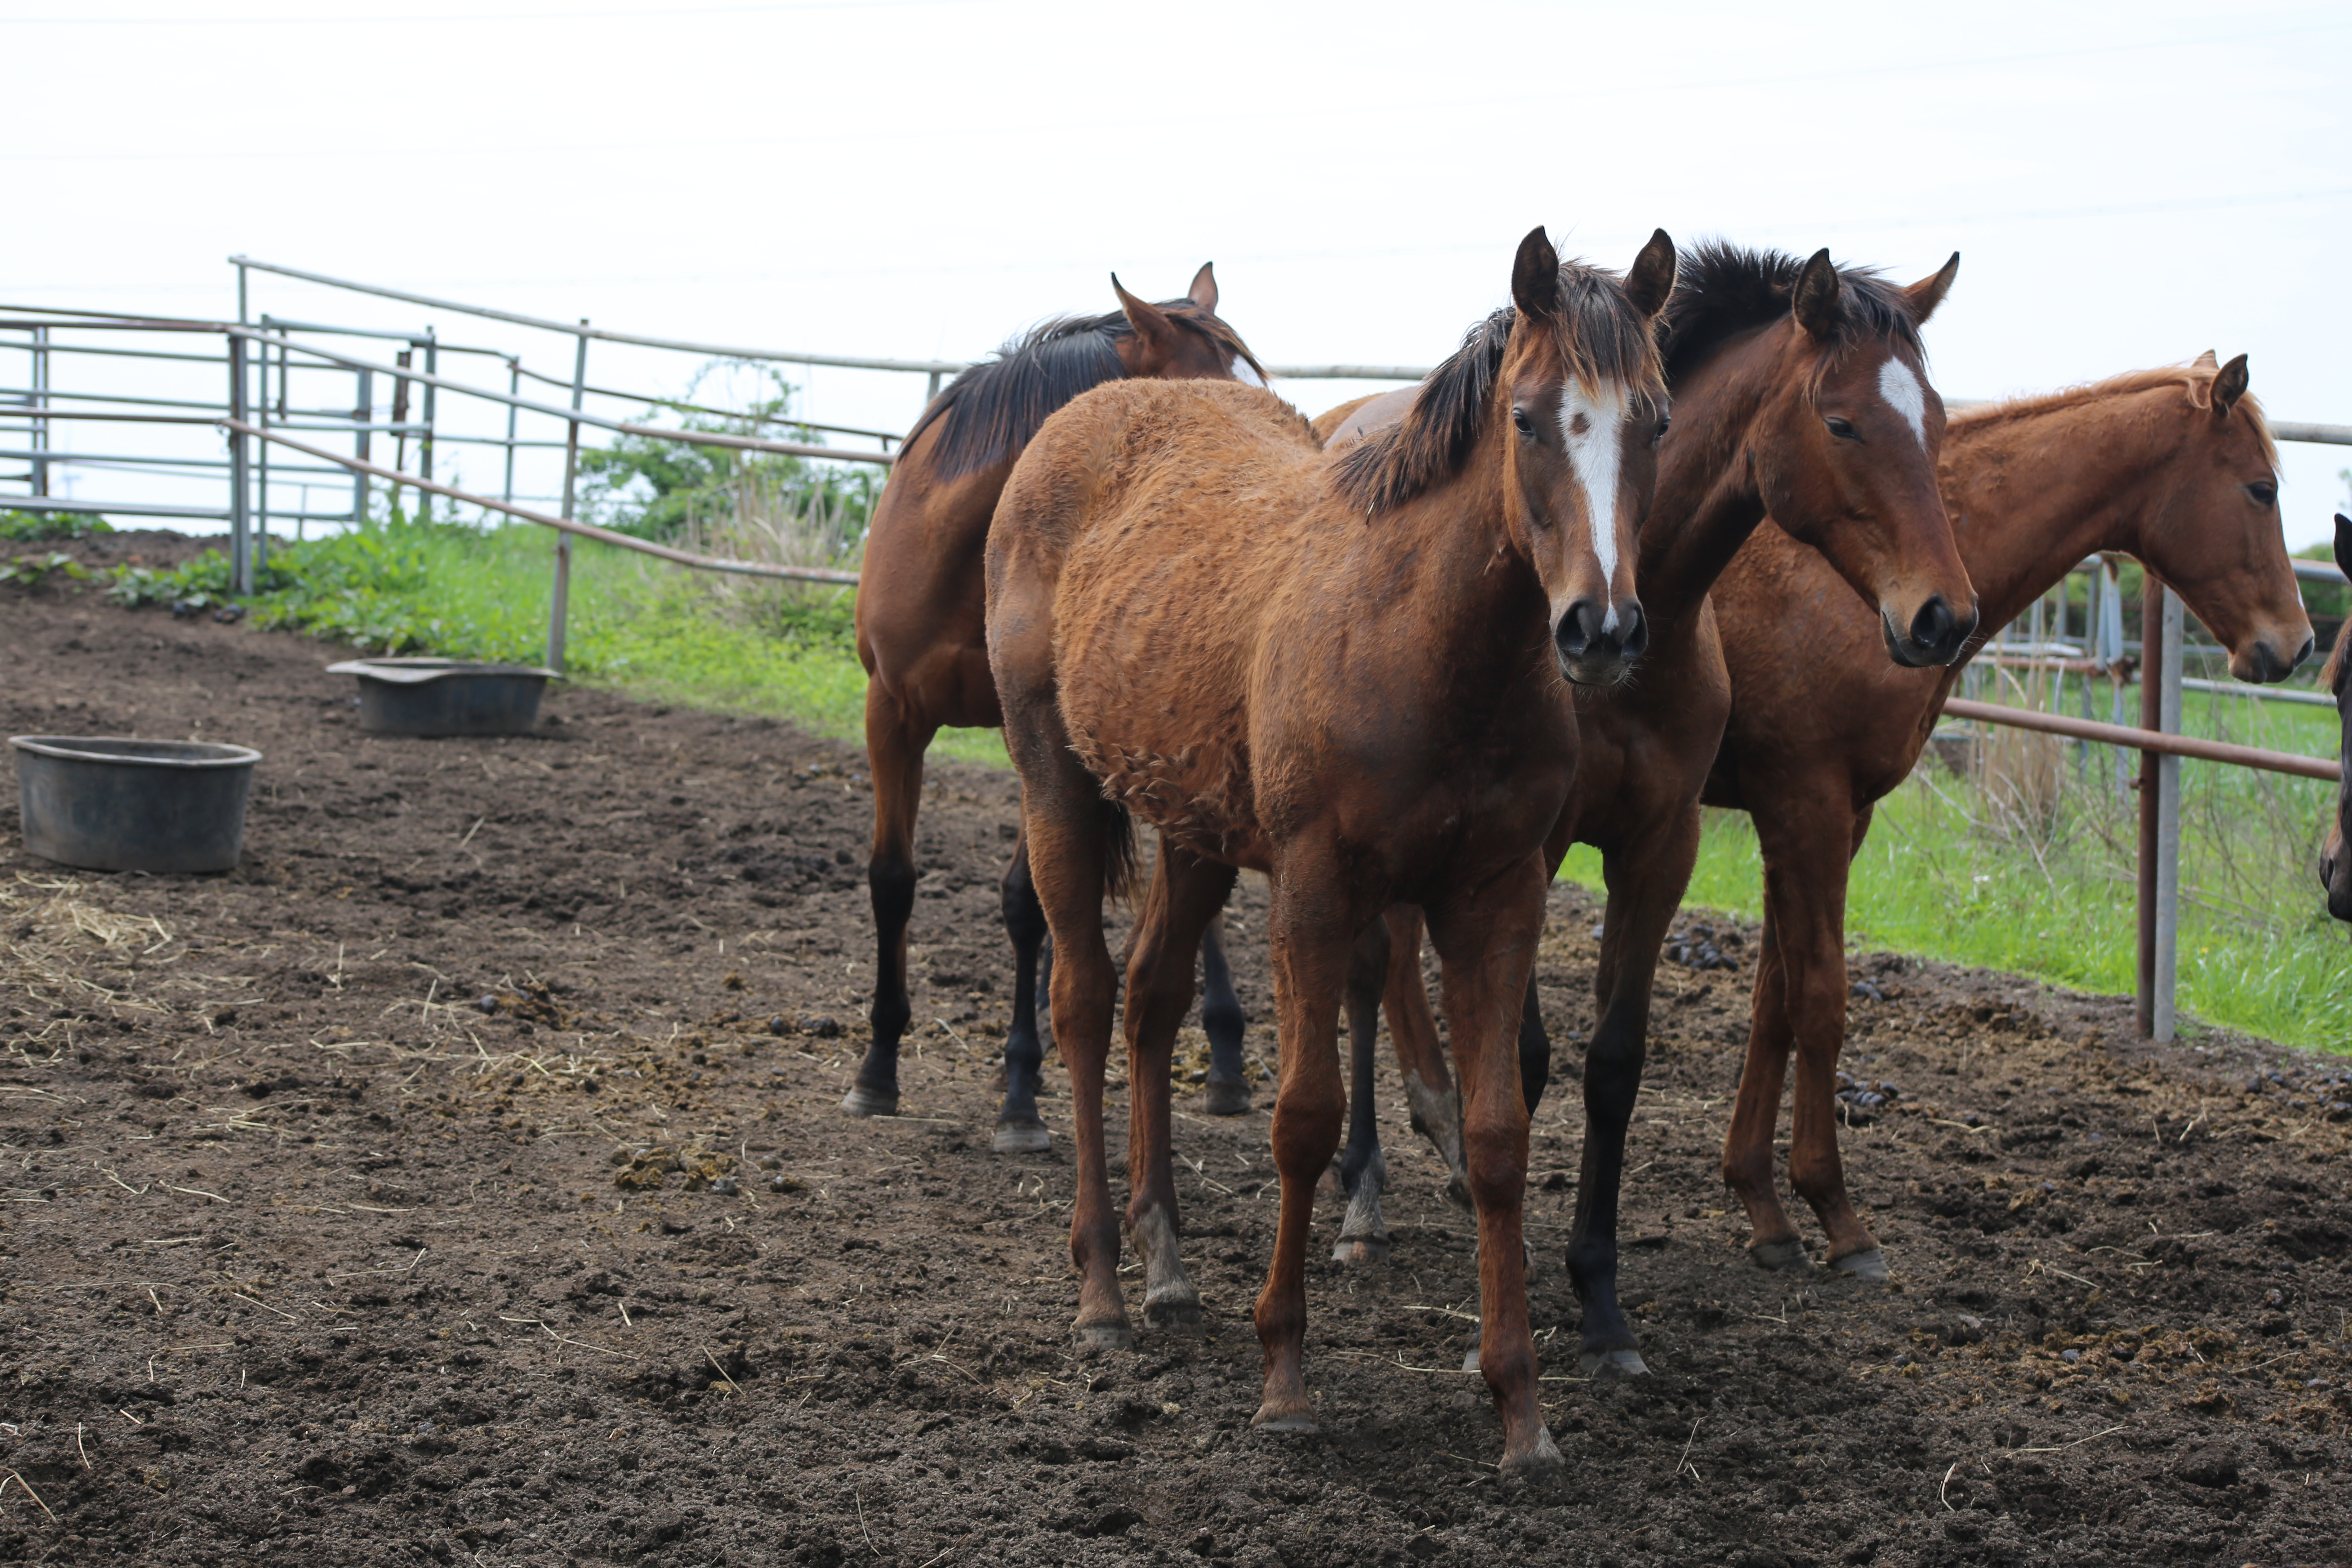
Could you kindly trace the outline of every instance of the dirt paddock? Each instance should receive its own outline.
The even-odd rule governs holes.
[[[415,742],[363,736],[329,650],[288,636],[0,590],[0,717],[7,731],[204,736],[263,750],[242,868],[217,879],[73,874],[23,854],[7,790],[0,854],[0,1561],[154,1564],[762,1564],[1545,1563],[1609,1564],[2338,1563],[2352,1559],[2347,1064],[2215,1035],[2165,1051],[2133,1045],[2128,1006],[1994,974],[1856,954],[1849,1166],[1896,1271],[1888,1287],[1760,1273],[1716,1172],[1746,1020],[1752,931],[1712,931],[1737,971],[1667,966],[1627,1190],[1625,1286],[1654,1376],[1604,1384],[1574,1378],[1575,1304],[1558,1258],[1574,1197],[1580,1032],[1589,1027],[1594,904],[1557,889],[1538,977],[1561,1057],[1536,1131],[1529,1214],[1549,1415],[1570,1463],[1556,1485],[1506,1484],[1485,1387],[1457,1370],[1475,1298],[1470,1229],[1388,1087],[1393,1258],[1363,1274],[1326,1261],[1340,1205],[1327,1196],[1312,1269],[1308,1361],[1323,1435],[1276,1440],[1251,1433],[1259,1355],[1249,1319],[1276,1217],[1265,1109],[1221,1121],[1178,1100],[1188,1257],[1212,1311],[1209,1333],[1082,1362],[1070,1352],[1069,1153],[992,1155],[991,1078],[1011,983],[995,887],[1017,810],[1010,775],[940,766],[927,794],[905,1117],[851,1122],[835,1110],[865,1034],[866,791],[856,750],[772,725],[561,690],[542,739]],[[1260,889],[1245,889],[1235,944],[1255,1058],[1271,1060]],[[1063,1133],[1066,1097],[1055,1065],[1046,1114]]]

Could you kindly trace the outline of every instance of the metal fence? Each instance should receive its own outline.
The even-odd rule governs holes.
[[[586,399],[719,415],[726,412],[588,382],[589,345],[598,342],[716,360],[925,376],[927,399],[967,362],[846,356],[657,337],[554,321],[312,272],[236,256],[238,320],[221,321],[0,305],[0,353],[24,355],[22,384],[0,363],[0,462],[24,461],[22,495],[0,493],[0,510],[121,515],[225,525],[235,591],[250,592],[276,522],[364,524],[375,483],[416,490],[425,517],[435,497],[547,527],[556,535],[546,662],[562,669],[573,538],[588,538],[696,569],[845,585],[856,584],[856,572],[718,558],[656,543],[580,521],[577,509],[582,430],[837,462],[889,465],[897,434],[785,416],[765,422],[875,442],[861,448],[664,427],[589,410]],[[2025,644],[1985,655],[1986,665],[2048,663],[2106,674],[2115,689],[2110,721],[2093,717],[2087,679],[2082,718],[1958,697],[1946,704],[1947,719],[2043,731],[2140,752],[2138,1005],[2141,1032],[2161,1041],[2174,1037],[2181,757],[2334,781],[2337,763],[2181,735],[2182,691],[2254,689],[2184,676],[2185,617],[2179,596],[2151,582],[2145,602],[2141,724],[2121,723],[2126,671],[2119,590],[2112,563],[2089,562],[2085,647],[2048,640],[2036,626]],[[572,343],[568,377],[530,369],[509,351],[444,341],[433,326],[389,331],[249,312],[255,273],[554,334]],[[56,362],[79,355],[141,362],[152,377],[197,365],[215,390],[184,397],[67,391],[57,384]],[[57,446],[57,426],[85,422],[139,434],[215,429],[226,435],[226,451],[94,453]],[[199,505],[140,497],[97,500],[52,494],[58,470],[68,467],[160,479],[220,498]],[[436,448],[449,444],[499,448],[505,482],[498,498],[436,480]],[[1424,365],[1270,365],[1277,378],[1412,382],[1429,374]],[[564,456],[560,496],[517,497],[517,453],[561,449]],[[461,435],[444,426],[442,395],[481,401],[504,413],[503,436]],[[2352,447],[2352,426],[2272,420],[2277,439]],[[442,355],[504,368],[505,390],[443,374]],[[310,491],[348,486],[349,505],[313,509]],[[561,424],[562,438],[520,434],[523,416]],[[2300,577],[2344,583],[2332,564],[2297,562]],[[568,393],[562,404],[522,395],[524,380]],[[2315,693],[2269,690],[2263,698],[2326,701]],[[376,437],[394,444],[391,466],[375,461]],[[290,508],[278,500],[291,488],[302,498]],[[553,513],[520,503],[554,500]],[[386,344],[371,353],[344,344]]]

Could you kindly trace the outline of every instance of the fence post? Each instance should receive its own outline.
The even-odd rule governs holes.
[[[513,503],[514,473],[518,408],[512,401],[507,405],[507,429],[505,442],[505,474],[502,499],[507,505]],[[520,381],[520,360],[509,359],[509,399],[519,397]]]
[[[248,506],[248,450],[242,432],[230,432],[230,454],[231,593],[240,595],[252,593]],[[238,332],[228,336],[229,414],[241,423],[246,419],[246,341]]]
[[[558,532],[546,665],[560,674],[564,670],[566,626],[572,548],[570,533]],[[568,421],[561,515],[566,521],[574,521],[573,514],[579,446],[580,423],[575,419]],[[584,331],[578,335],[570,407],[576,413],[583,405],[588,337]],[[580,323],[583,329],[590,323],[584,317]]]
[[[47,351],[48,329],[41,325],[32,330],[33,354],[30,405],[37,412],[31,422],[31,444],[35,453],[31,471],[31,494],[44,498],[49,494],[48,480],[49,464],[45,454],[49,450],[50,423],[39,417],[37,411],[47,406],[51,357]]]
[[[368,427],[373,418],[373,372],[362,368],[356,372],[356,405],[353,416],[357,428],[355,434],[355,458],[363,462],[370,460],[371,443]],[[366,523],[370,491],[368,475],[355,468],[352,522],[354,529],[362,528]]]
[[[434,479],[434,443],[437,387],[428,379],[423,384],[422,416],[425,427],[419,441],[419,477],[428,481]],[[437,339],[433,329],[428,326],[425,347],[426,374],[437,375]],[[418,493],[419,520],[428,524],[432,520],[433,492],[420,489]]]
[[[252,574],[257,582],[268,564],[268,548],[270,441],[263,438],[256,443],[257,479],[255,489],[255,513],[252,531],[253,553]],[[265,431],[270,425],[268,343],[262,342],[254,369],[257,397],[252,416]],[[266,312],[260,319],[261,331],[268,332],[269,321]]]
[[[2144,752],[2141,759],[2138,887],[2137,1023],[2143,1038],[2169,1043],[2176,1032],[2175,987],[2177,978],[2179,807],[2179,758]],[[2143,600],[2142,728],[2177,734],[2180,729],[2183,618],[2181,600],[2148,574]]]

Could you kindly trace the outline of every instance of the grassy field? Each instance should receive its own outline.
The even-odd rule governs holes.
[[[2115,753],[2100,750],[2079,763],[2066,743],[2003,732],[1966,773],[1927,764],[1882,805],[1853,874],[1848,932],[1855,943],[2007,970],[2094,992],[2128,993],[2134,984],[2136,795],[2116,789]],[[2309,868],[2330,795],[2320,784],[2188,762],[2184,766],[2184,900],[2179,969],[2182,1015],[2291,1043],[2342,1050],[2352,1045],[2352,942],[2325,913]],[[660,700],[782,719],[854,742],[860,737],[864,678],[851,642],[850,592],[714,577],[584,542],[574,554],[569,660],[575,679]],[[552,555],[547,533],[526,526],[488,529],[394,523],[278,552],[256,616],[374,649],[536,661],[543,649]],[[2315,756],[2332,752],[2335,726],[2329,710],[2191,693],[2188,721],[2192,731]],[[1760,871],[1753,832],[1744,815],[1711,813],[1688,902],[1754,918],[1760,910]],[[167,598],[226,587],[218,563],[117,586],[118,598]],[[936,753],[1001,767],[1006,760],[996,731],[944,731]],[[1578,850],[1563,874],[1598,887],[1598,856]],[[701,539],[715,552],[758,553],[758,541]]]

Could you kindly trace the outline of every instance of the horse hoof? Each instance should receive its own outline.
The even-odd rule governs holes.
[[[1585,1376],[1595,1381],[1648,1375],[1649,1370],[1637,1351],[1621,1349],[1602,1352],[1584,1352],[1580,1356],[1580,1366]]]
[[[1830,1270],[1866,1282],[1885,1282],[1890,1277],[1890,1268],[1880,1247],[1873,1247],[1868,1248],[1832,1259],[1829,1264]]]
[[[996,1127],[992,1141],[993,1152],[1000,1153],[1022,1153],[1045,1152],[1051,1148],[1052,1136],[1048,1129],[1040,1121],[1015,1121],[1001,1123]]]
[[[1530,1480],[1547,1477],[1564,1469],[1564,1459],[1547,1427],[1539,1426],[1538,1439],[1527,1453],[1516,1456],[1507,1455],[1499,1467],[1504,1475]]]
[[[1748,1249],[1751,1257],[1759,1267],[1769,1271],[1810,1271],[1812,1263],[1801,1240],[1790,1239],[1781,1241],[1751,1244]]]
[[[1479,1348],[1474,1345],[1465,1352],[1460,1370],[1465,1373],[1475,1373],[1480,1370],[1481,1361],[1481,1352]]]
[[[1475,1213],[1475,1205],[1468,1187],[1465,1175],[1456,1173],[1450,1177],[1444,1194],[1447,1199],[1459,1208],[1466,1212]]]
[[[1247,1086],[1244,1083],[1210,1080],[1203,1087],[1203,1107],[1208,1115],[1229,1116],[1244,1114],[1253,1107]]]
[[[1293,1410],[1276,1410],[1263,1406],[1250,1423],[1255,1430],[1272,1434],[1291,1435],[1313,1435],[1320,1429],[1310,1413]]]
[[[840,1108],[846,1114],[857,1117],[893,1116],[897,1114],[899,1097],[896,1091],[874,1091],[862,1085],[854,1085],[842,1100]]]
[[[1197,1299],[1158,1301],[1146,1300],[1144,1315],[1147,1325],[1156,1331],[1180,1335],[1199,1336],[1206,1331],[1205,1313]]]
[[[1076,1325],[1073,1331],[1075,1346],[1081,1355],[1126,1351],[1132,1348],[1134,1336],[1130,1326],[1122,1321]]]
[[[1350,1239],[1343,1238],[1336,1244],[1332,1256],[1332,1261],[1351,1268],[1371,1268],[1384,1264],[1389,1258],[1390,1247],[1386,1239],[1367,1238]]]

